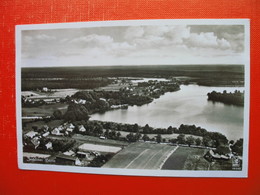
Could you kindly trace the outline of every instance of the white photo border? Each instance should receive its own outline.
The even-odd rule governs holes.
[[[17,136],[18,167],[21,169],[28,170],[55,171],[60,172],[86,173],[93,174],[116,175],[141,176],[179,177],[195,177],[238,178],[248,178],[248,160],[249,138],[249,123],[250,81],[250,19],[159,19],[157,20],[130,20],[108,21],[96,21],[86,22],[64,23],[41,24],[21,25],[17,25],[16,28],[15,38],[16,48],[16,114]],[[243,147],[243,163],[241,171],[193,171],[183,170],[179,171],[175,170],[154,170],[132,169],[108,168],[96,168],[86,167],[66,166],[58,165],[36,164],[24,163],[23,160],[22,126],[22,115],[21,92],[21,74],[22,64],[21,60],[22,54],[21,55],[22,45],[22,31],[27,30],[59,29],[82,28],[104,27],[119,26],[141,26],[149,25],[244,25],[245,34],[244,38],[245,52],[246,57],[244,62],[245,72],[245,94],[244,117],[244,125],[243,140],[244,138]]]

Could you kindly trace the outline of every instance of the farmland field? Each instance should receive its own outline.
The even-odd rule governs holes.
[[[167,145],[157,144],[152,144],[139,142],[137,143],[133,143],[131,144],[127,147],[122,150],[103,166],[105,168],[118,168],[139,169],[160,169],[161,166],[175,148],[175,147]]]
[[[105,145],[112,146],[117,146],[121,147],[126,146],[129,144],[126,142],[115,140],[107,139],[103,140],[97,137],[90,136],[84,135],[76,134],[72,136],[72,138],[79,142],[85,143],[89,143]]]
[[[119,152],[121,149],[121,147],[109,146],[102,145],[98,144],[93,144],[85,143],[83,144],[78,147],[80,149],[78,150],[87,151],[96,151],[100,152],[115,153]]]
[[[27,116],[25,117],[32,116],[41,117],[48,116],[52,116],[52,115],[55,110],[59,110],[64,114],[66,111],[68,106],[67,104],[57,103],[56,104],[44,105],[36,107],[24,107],[22,110],[22,116]]]
[[[166,161],[164,165],[162,167],[163,170],[177,170],[190,169],[194,170],[195,165],[190,165],[191,162],[186,161],[188,160],[191,161],[191,157],[198,158],[196,159],[201,160],[201,158],[203,155],[205,151],[205,149],[194,148],[188,147],[179,147]],[[206,165],[207,167],[207,162]],[[201,169],[203,169],[202,167]]]
[[[22,95],[25,96],[29,96],[29,99],[37,99],[54,98],[64,98],[68,95],[70,96],[74,94],[80,90],[77,89],[54,89],[50,92],[46,92],[32,91],[22,91]],[[34,96],[31,96],[32,95]]]

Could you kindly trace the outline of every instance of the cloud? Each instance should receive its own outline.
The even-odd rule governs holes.
[[[52,36],[49,36],[45,34],[40,34],[36,36],[35,37],[36,40],[45,41],[51,41],[56,40],[56,37]]]
[[[132,39],[143,37],[144,33],[144,28],[141,26],[131,26],[133,27],[128,27],[125,32],[124,38],[129,41],[134,40]]]
[[[225,49],[229,49],[231,46],[229,42],[223,38],[222,39],[218,39],[218,37],[213,34],[215,33],[211,32],[208,32],[204,33],[202,32],[198,34],[196,33],[191,33],[189,37],[184,39],[184,43],[189,47],[202,48],[208,48]]]
[[[104,46],[105,44],[109,44],[113,42],[113,38],[109,36],[104,35],[100,35],[92,34],[91,35],[83,36],[76,38],[73,39],[69,42],[72,43],[79,44],[83,44],[87,46],[91,46],[95,45],[97,46],[99,45]]]
[[[244,51],[244,33],[232,34],[224,32],[223,34],[222,32],[222,36],[229,41],[232,49],[237,52],[241,52]]]
[[[35,36],[24,36],[24,39],[23,40],[25,44],[32,44],[36,42],[42,42],[55,41],[56,39],[56,37],[55,36],[51,36],[44,34],[39,34]]]
[[[111,65],[119,63],[148,64],[163,62],[161,63],[177,63],[198,62],[204,59],[208,62],[209,60],[216,61],[219,57],[223,62],[225,57],[231,56],[235,53],[241,56],[244,49],[244,33],[241,29],[236,33],[234,28],[210,26],[200,26],[202,30],[196,26],[196,27],[184,25],[161,25],[156,26],[141,26],[119,27],[104,27],[80,29],[44,30],[24,32],[23,36],[22,57],[28,59],[39,59],[44,63],[44,58],[51,64],[75,64],[79,65],[94,64],[109,64]]]
[[[177,26],[135,26],[127,28],[125,32],[125,37],[124,35],[125,41],[126,41],[131,44],[134,44],[141,47],[141,48],[148,47],[160,47],[166,45],[179,44],[183,43],[183,39],[189,37],[190,35],[190,27],[188,27],[184,25],[179,25]]]

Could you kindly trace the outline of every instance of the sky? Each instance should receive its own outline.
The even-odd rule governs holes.
[[[22,30],[22,56],[21,63],[23,67],[52,66],[93,66],[116,65],[164,65],[197,64],[244,64],[245,60],[244,25],[164,25],[115,26],[83,28],[59,29],[31,30]]]

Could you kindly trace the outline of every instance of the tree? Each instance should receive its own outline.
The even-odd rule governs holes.
[[[241,156],[242,156],[243,150],[243,140],[241,137],[239,140],[238,139],[232,147],[231,145],[232,152],[234,152]]]
[[[95,136],[96,134],[96,136],[99,135],[103,134],[103,128],[101,124],[96,124],[96,125],[93,132]]]
[[[142,138],[144,141],[149,141],[150,139],[147,134],[144,134]]]
[[[169,141],[173,144],[176,144],[177,143],[177,139],[174,138]]]
[[[211,140],[211,138],[207,136],[204,136],[202,140],[203,145],[206,146],[210,146]]]
[[[117,139],[119,139],[121,135],[120,131],[119,133],[118,131],[116,134]]]
[[[194,138],[193,136],[189,136],[186,138],[186,142],[189,146],[193,144],[194,144],[195,139]]]
[[[38,130],[38,126],[32,126],[32,128],[35,132],[36,131]]]
[[[156,141],[157,143],[161,143],[162,139],[161,133],[160,135],[159,133],[156,137]]]
[[[88,111],[84,105],[78,104],[70,104],[68,107],[67,111],[64,115],[64,119],[67,121],[73,121],[88,120],[89,118]]]
[[[230,153],[230,150],[228,146],[224,145],[221,145],[217,147],[216,152],[217,153],[223,155]]]
[[[172,134],[174,130],[173,130],[172,126],[169,126],[167,130],[167,134]]]
[[[232,145],[235,143],[234,140],[230,140],[229,143]]]
[[[54,118],[60,120],[58,119],[62,119],[63,116],[61,111],[59,110],[55,110],[53,113]]]
[[[109,136],[110,132],[107,128],[104,134],[105,136],[105,137],[109,138]]]
[[[129,142],[135,142],[135,140],[136,142],[135,137],[133,133],[129,133],[126,137]]]
[[[117,131],[114,130],[110,131],[109,136],[109,138],[114,139],[116,139],[116,132]]]
[[[183,134],[179,134],[177,138],[178,145],[179,144],[185,144],[185,135]]]
[[[150,133],[150,128],[148,124],[147,123],[143,129],[143,133]]]
[[[133,126],[133,131],[135,132],[139,132],[139,129],[138,124],[135,123]]]
[[[198,147],[201,143],[201,140],[202,139],[199,138],[195,139],[195,142]]]

